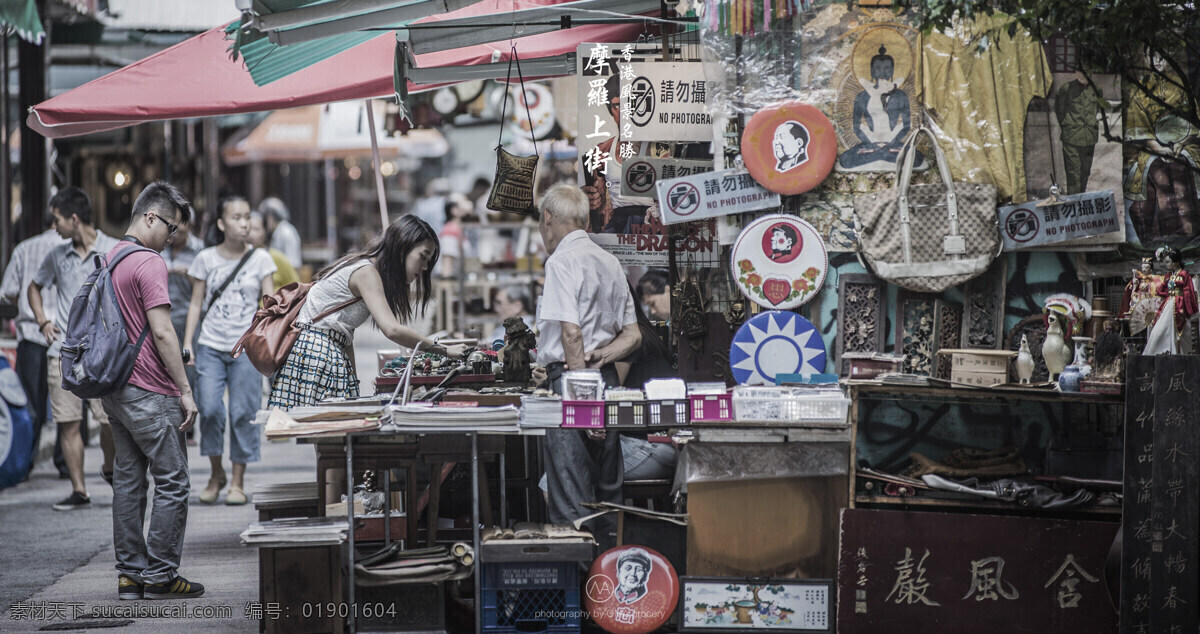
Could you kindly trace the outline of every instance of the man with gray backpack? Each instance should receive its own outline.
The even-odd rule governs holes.
[[[118,573],[119,600],[195,598],[204,594],[204,587],[178,575],[191,489],[186,452],[180,433],[192,427],[197,413],[171,317],[166,263],[159,254],[180,225],[191,220],[191,203],[173,186],[159,180],[147,186],[135,201],[129,229],[74,299],[63,345],[63,387],[82,397],[100,397],[111,422],[115,448],[113,510],[114,546]],[[149,472],[155,488],[148,533],[143,537]]]

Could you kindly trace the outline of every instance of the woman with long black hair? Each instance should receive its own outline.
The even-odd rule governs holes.
[[[320,271],[296,320],[302,331],[282,368],[273,376],[269,406],[290,407],[309,405],[326,398],[351,398],[359,396],[359,383],[355,375],[352,345],[354,330],[371,317],[386,337],[398,344],[455,358],[461,358],[464,352],[463,345],[444,346],[422,336],[403,324],[423,311],[431,295],[431,272],[439,257],[438,237],[427,223],[413,215],[404,215],[390,225],[383,236],[371,242],[365,249],[348,254]],[[321,317],[323,313],[340,306],[346,307]]]

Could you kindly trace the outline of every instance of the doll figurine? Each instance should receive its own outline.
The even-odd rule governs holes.
[[[1163,281],[1158,288],[1158,295],[1166,299],[1159,308],[1158,313],[1147,339],[1147,343],[1143,354],[1150,355],[1167,353],[1178,354],[1181,350],[1181,340],[1188,329],[1191,317],[1200,311],[1197,302],[1197,296],[1190,273],[1184,269],[1180,252],[1172,247],[1161,247],[1156,253],[1157,257],[1166,263],[1167,271]],[[1190,336],[1186,347],[1191,348]]]

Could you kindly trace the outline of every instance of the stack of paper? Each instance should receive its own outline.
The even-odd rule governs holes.
[[[520,425],[524,427],[547,428],[557,428],[562,424],[563,409],[561,397],[523,396]]]
[[[350,411],[321,414],[301,411],[302,420],[295,418],[293,414],[299,410],[307,410],[316,408],[294,408],[286,413],[278,408],[271,408],[266,421],[266,436],[268,440],[315,435],[342,434],[349,432],[377,429],[380,425],[379,407],[370,408],[373,413],[368,417],[362,412]]]
[[[243,544],[258,546],[286,546],[300,544],[312,546],[341,544],[346,540],[349,523],[346,517],[327,517],[325,518],[291,518],[252,523],[240,536]]]
[[[394,426],[409,429],[430,428],[441,429],[450,428],[468,431],[475,430],[496,432],[505,431],[519,432],[519,410],[511,405],[491,407],[443,407],[412,404],[408,405],[392,405],[385,409],[384,421]]]

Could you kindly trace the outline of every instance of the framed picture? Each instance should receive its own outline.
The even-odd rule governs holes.
[[[681,577],[680,620],[682,632],[734,632],[746,630],[781,632],[833,633],[833,581],[828,579],[749,579],[724,577]]]

